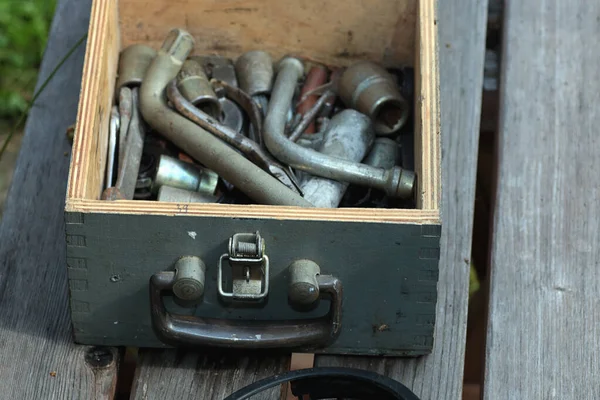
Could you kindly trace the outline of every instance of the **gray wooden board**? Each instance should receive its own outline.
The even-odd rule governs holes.
[[[488,1],[454,0],[439,2],[437,19],[439,32],[442,151],[442,230],[437,312],[433,351],[431,355],[413,360],[317,356],[315,362],[318,366],[344,366],[368,369],[393,377],[410,387],[422,399],[461,399],[466,332],[468,296],[468,283],[471,246],[477,156],[483,74],[487,5]]]
[[[193,217],[188,215],[164,216],[82,213],[68,213],[67,218],[67,258],[72,314],[76,338],[79,343],[144,347],[164,346],[155,336],[151,326],[148,282],[152,274],[171,269],[180,256],[200,256],[206,265],[206,282],[203,302],[196,307],[178,307],[164,295],[168,310],[179,315],[194,315],[229,320],[297,320],[309,318],[326,318],[330,301],[322,301],[314,311],[294,311],[288,303],[288,266],[296,259],[311,259],[321,266],[321,274],[332,274],[343,282],[342,334],[324,351],[339,354],[361,354],[412,355],[429,353],[432,345],[438,272],[440,225],[404,225],[384,223],[369,223],[204,217]],[[218,258],[227,251],[228,240],[234,233],[259,231],[265,242],[270,266],[270,283],[268,301],[253,307],[230,306],[220,301],[217,291]],[[228,262],[222,266],[227,277]]]
[[[457,399],[461,397],[467,313],[469,267],[481,98],[486,24],[487,1],[452,0],[440,2],[438,8],[438,21],[440,40],[441,119],[442,129],[443,161],[443,223],[437,313],[433,354],[422,358],[405,360],[393,359],[317,356],[318,365],[342,365],[368,369],[380,372],[397,379],[408,385],[423,399]],[[159,362],[150,350],[141,353],[134,395],[136,399],[168,398],[170,393],[180,385],[197,385],[202,379],[203,369],[193,366],[204,359],[199,353],[187,354],[189,367],[201,372],[197,375],[187,372],[185,376],[177,369],[162,370],[156,366]],[[231,385],[236,382],[236,376],[244,376],[245,369],[243,362],[239,371],[227,370],[228,380],[222,380],[222,385]],[[171,351],[164,351],[163,356],[167,363],[173,356]],[[185,399],[193,399],[195,394],[189,394]],[[204,397],[208,399],[219,397]]]
[[[224,354],[219,351],[208,354],[204,352],[180,350],[144,350],[141,354],[139,362],[143,366],[137,368],[131,398],[137,400],[181,399],[206,400],[221,400],[232,393],[258,380],[270,377],[288,369],[290,361],[288,356],[280,356],[261,353],[242,357],[234,353]],[[255,400],[271,400],[278,399],[281,391],[281,387],[275,387],[251,398]]]
[[[498,147],[499,165],[491,260],[491,275],[484,392],[484,399],[600,399],[600,306],[600,184],[600,141],[598,132],[600,89],[600,53],[595,45],[600,39],[600,2],[584,0],[569,1],[549,0],[544,2],[528,1],[509,1],[505,10],[503,63],[501,69],[501,93]]]
[[[65,134],[66,129],[75,120],[85,48],[81,46],[53,79],[31,110],[0,229],[0,397],[10,399],[110,399],[114,393],[118,355],[111,347],[91,354],[88,347],[75,345],[72,340],[67,297],[67,277],[65,265],[65,242],[63,218],[64,201],[68,170],[70,146]],[[58,4],[40,74],[39,86],[66,53],[87,31],[91,1],[61,0]],[[86,362],[86,354],[99,363],[94,366]]]

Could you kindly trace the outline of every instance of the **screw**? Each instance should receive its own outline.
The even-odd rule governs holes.
[[[89,347],[85,354],[85,360],[87,364],[94,368],[101,368],[109,366],[113,361],[114,357],[112,352],[108,348],[99,346]]]
[[[110,281],[114,283],[117,282],[119,282],[121,279],[122,278],[118,275],[114,275],[110,277]]]

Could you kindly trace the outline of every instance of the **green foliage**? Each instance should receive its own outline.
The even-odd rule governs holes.
[[[51,21],[53,16],[56,0],[0,0],[0,118],[7,119],[14,119],[26,110],[32,95],[36,81],[37,72],[41,62]]]

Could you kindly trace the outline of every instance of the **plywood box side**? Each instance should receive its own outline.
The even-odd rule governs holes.
[[[142,42],[159,49],[166,33],[174,27],[183,27],[198,39],[195,52],[219,54],[235,58],[245,51],[259,49],[268,51],[276,58],[289,53],[309,56],[317,61],[334,65],[346,65],[357,60],[368,59],[392,66],[413,64],[415,31],[418,0],[363,0],[330,1],[232,0],[227,1],[207,0],[179,0],[175,7],[171,2],[163,0],[121,0],[120,4],[121,26],[124,46]]]
[[[415,152],[416,170],[418,178],[417,187],[417,208],[439,210],[441,199],[441,143],[440,130],[439,87],[438,44],[435,0],[420,0],[419,5],[419,17],[417,21],[415,77]]]
[[[96,199],[100,196],[105,172],[110,114],[113,101],[114,89],[120,44],[120,31],[118,27],[118,8],[115,1],[95,0],[92,6],[79,104],[78,108],[76,132],[74,139],[67,194],[67,198],[83,198]]]
[[[66,212],[79,213],[132,214],[138,215],[201,216],[215,216],[242,219],[247,218],[255,219],[306,220],[361,222],[401,223],[424,225],[440,225],[440,214],[438,210],[379,209],[372,209],[366,214],[364,209],[348,208],[326,209],[291,207],[276,207],[264,205],[225,205],[209,203],[205,204],[193,203],[187,204],[153,202],[149,201],[116,201],[112,202],[97,200],[86,200],[68,199],[66,208]]]

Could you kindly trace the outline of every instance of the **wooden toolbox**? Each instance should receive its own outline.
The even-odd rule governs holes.
[[[94,0],[92,10],[68,187],[65,216],[70,305],[75,342],[86,344],[149,347],[190,344],[245,348],[275,347],[333,354],[420,355],[431,352],[435,320],[441,226],[440,213],[440,141],[438,96],[437,39],[435,0],[348,0],[344,1],[226,0]],[[115,83],[120,49],[138,42],[158,48],[172,28],[184,28],[196,38],[194,54],[220,54],[234,59],[246,50],[267,50],[275,60],[286,54],[298,54],[324,64],[343,67],[359,60],[372,60],[388,67],[411,66],[415,67],[414,126],[415,171],[417,178],[416,209],[347,208],[327,209],[261,205],[184,204],[149,201],[100,201],[106,162],[110,112],[115,96]],[[219,301],[217,275],[219,257],[227,252],[229,239],[235,234],[258,232],[263,237],[270,264],[268,300],[255,307],[235,307]],[[295,309],[288,304],[288,265],[299,259],[310,259],[320,266],[321,274],[337,277],[343,286],[339,311],[326,299],[309,312]],[[207,266],[203,302],[193,308],[177,305],[168,293],[149,294],[152,274],[171,270],[181,256],[199,256]],[[341,320],[339,335],[326,344],[309,341],[316,328],[330,330]],[[159,328],[171,338],[165,342],[153,327],[153,313],[162,313]],[[295,330],[310,339],[294,343],[294,337],[278,338]]]

